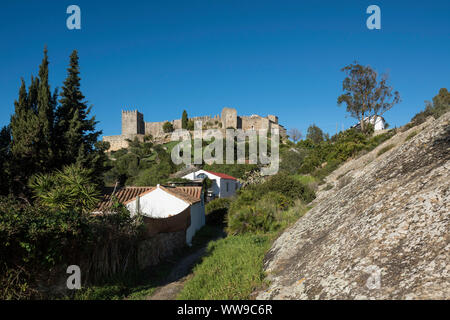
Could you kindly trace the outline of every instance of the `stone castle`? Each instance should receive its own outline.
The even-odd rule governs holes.
[[[122,134],[114,136],[104,136],[102,140],[110,143],[110,147],[109,151],[114,151],[128,146],[127,140],[137,138],[142,141],[145,136],[151,135],[158,142],[169,142],[171,134],[163,132],[163,126],[165,122],[170,122],[175,130],[182,128],[181,119],[169,121],[155,122],[144,122],[144,115],[136,110],[132,111],[122,111]],[[222,108],[221,115],[211,116],[202,116],[189,118],[190,121],[202,121],[203,127],[209,129],[211,128],[224,129],[230,128],[248,130],[273,129],[279,129],[280,136],[286,137],[286,129],[278,123],[278,116],[270,115],[263,117],[258,115],[244,116],[238,116],[236,108]]]

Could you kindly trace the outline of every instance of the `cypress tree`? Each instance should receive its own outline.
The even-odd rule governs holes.
[[[182,122],[182,129],[187,129],[188,123],[188,115],[186,110],[183,110],[181,122]]]
[[[0,187],[0,195],[7,195],[10,191],[11,184],[10,177],[11,153],[10,154],[11,140],[11,136],[10,125],[3,127],[0,131],[0,182],[1,180]]]
[[[49,64],[47,52],[47,47],[44,50],[44,57],[39,68],[39,80],[37,94],[37,114],[39,125],[38,142],[38,162],[40,166],[40,172],[46,172],[51,171],[55,167],[54,150],[54,130],[55,104],[55,100],[50,91],[50,87],[48,81],[49,73],[48,66]]]

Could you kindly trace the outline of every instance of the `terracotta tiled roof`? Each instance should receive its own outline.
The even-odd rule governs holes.
[[[104,191],[104,195],[94,212],[103,212],[111,207],[113,203],[113,198],[116,197],[119,203],[126,204],[134,200],[135,198],[155,189],[157,187],[125,187],[120,189],[117,189],[113,196],[113,192],[114,188],[106,188]]]
[[[237,180],[237,178],[231,176],[223,173],[220,173],[204,170],[209,173],[217,176],[221,178],[233,180]]]
[[[164,189],[170,192],[171,191],[176,193],[175,196],[184,197],[186,198],[181,200],[186,200],[191,203],[193,203],[197,202],[201,200],[202,192],[202,187],[200,186],[178,186],[176,187],[164,187]],[[185,196],[187,195],[188,197]]]
[[[118,202],[125,205],[135,200],[137,196],[142,196],[156,189],[157,187],[148,186],[150,187],[126,187],[119,189],[113,194],[114,188],[106,188],[104,191],[104,195],[102,199],[97,207],[93,212],[107,212],[111,207],[113,203],[113,198],[117,198]],[[159,188],[188,203],[191,204],[201,201],[202,187],[198,186],[190,186],[170,187],[166,187],[160,186]]]

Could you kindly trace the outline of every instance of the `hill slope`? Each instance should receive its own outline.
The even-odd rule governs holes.
[[[450,249],[449,238],[450,202],[450,112],[435,120],[430,120],[405,132],[398,134],[365,156],[348,162],[327,178],[329,185],[336,185],[330,190],[319,191],[314,208],[278,238],[266,256],[265,267],[271,281],[269,289],[258,294],[259,299],[450,299]]]

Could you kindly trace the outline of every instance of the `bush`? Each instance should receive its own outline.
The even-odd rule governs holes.
[[[171,123],[167,121],[163,124],[163,132],[165,133],[169,133],[174,131],[174,127],[173,127],[172,123]]]
[[[0,297],[7,298],[27,298],[38,294],[35,289],[38,283],[51,283],[61,277],[61,273],[66,272],[61,270],[76,261],[83,271],[83,282],[95,283],[113,275],[127,272],[136,268],[137,264],[137,243],[141,238],[143,229],[141,224],[134,219],[130,218],[128,211],[118,208],[116,214],[101,216],[94,216],[71,210],[65,211],[53,210],[36,205],[24,204],[13,198],[0,198],[0,284]],[[18,274],[19,280],[11,281],[9,277],[12,269],[22,271]],[[2,285],[7,282],[7,286]]]
[[[261,198],[264,195],[272,191],[277,192],[292,200],[301,199],[307,203],[313,200],[315,197],[314,191],[300,181],[294,177],[282,172],[272,176],[263,183],[258,185],[251,186],[248,188],[256,193],[257,199]]]
[[[226,198],[217,198],[206,204],[205,208],[206,214],[206,222],[209,224],[222,224],[224,221],[226,215],[230,206],[231,200]]]
[[[264,233],[276,230],[277,228],[277,224],[275,219],[276,211],[276,207],[275,203],[270,206],[264,206],[260,204],[257,205],[244,207],[233,213],[227,215],[227,232],[234,235],[250,232],[253,233]]]

